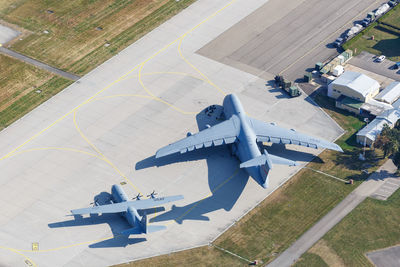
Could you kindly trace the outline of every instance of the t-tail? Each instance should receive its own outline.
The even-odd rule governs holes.
[[[269,154],[264,148],[263,154],[255,158],[249,160],[240,164],[240,168],[252,169],[256,168],[258,175],[253,175],[253,178],[255,178],[256,182],[260,184],[264,188],[268,188],[268,179],[269,173],[272,168],[273,164],[277,164],[293,166],[299,165],[295,161]]]

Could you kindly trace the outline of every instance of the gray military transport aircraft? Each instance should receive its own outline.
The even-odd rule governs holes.
[[[122,231],[121,234],[126,235],[148,233],[166,229],[166,226],[162,225],[147,225],[147,217],[145,213],[143,216],[139,216],[138,210],[141,210],[158,207],[166,203],[183,199],[184,197],[181,195],[165,197],[155,197],[156,193],[154,191],[150,194],[148,199],[141,199],[142,196],[139,194],[135,197],[136,201],[129,201],[127,196],[120,185],[117,184],[112,186],[111,193],[111,200],[112,204],[102,205],[96,205],[92,207],[80,209],[71,210],[72,215],[94,214],[117,213],[121,213],[122,216],[126,218],[128,222],[133,228]]]
[[[273,123],[267,123],[248,117],[245,112],[238,98],[235,94],[230,94],[225,97],[223,103],[223,113],[225,121],[203,130],[193,135],[189,133],[187,137],[160,149],[156,153],[156,159],[179,152],[184,153],[197,149],[226,144],[231,146],[232,154],[238,157],[241,163],[239,168],[244,168],[250,176],[264,188],[268,188],[268,175],[273,163],[292,166],[298,165],[295,161],[269,154],[262,146],[262,142],[268,142],[280,144],[292,144],[315,148],[324,148],[344,152],[337,144],[313,137],[302,134],[292,129],[288,130],[277,126]]]

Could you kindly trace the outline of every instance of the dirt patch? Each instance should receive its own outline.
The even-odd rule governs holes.
[[[323,240],[320,240],[308,251],[321,257],[329,266],[334,267],[344,267],[345,265],[342,259],[338,256],[334,250],[329,247],[327,243]]]

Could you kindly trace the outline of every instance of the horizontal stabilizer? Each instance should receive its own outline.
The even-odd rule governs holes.
[[[249,160],[240,164],[240,168],[246,168],[251,167],[264,165],[266,163],[267,159],[267,155],[264,154]]]
[[[145,233],[141,227],[136,227],[125,230],[121,232],[122,235],[126,235],[128,236],[134,234],[139,234],[146,233],[144,234],[156,232],[161,230],[165,230],[167,227],[163,225],[147,225],[146,227],[146,231]]]
[[[264,150],[264,154],[261,155],[255,158],[249,160],[240,164],[240,168],[246,168],[250,167],[261,166],[265,164],[271,169],[272,168],[272,164],[286,165],[291,166],[297,166],[298,164],[294,161],[281,157],[269,154],[268,154],[266,150]]]
[[[296,166],[298,165],[298,163],[294,161],[288,159],[273,155],[269,154],[269,157],[272,163],[275,164],[281,165]]]
[[[143,232],[143,230],[139,227],[136,227],[132,228],[125,230],[121,232],[122,235],[126,235],[128,236],[132,234],[142,234]]]
[[[167,227],[164,225],[147,225],[147,232],[145,233],[151,233],[156,232],[161,230],[165,230]]]

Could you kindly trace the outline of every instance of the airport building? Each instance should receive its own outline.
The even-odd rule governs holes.
[[[377,100],[388,104],[392,104],[397,101],[400,97],[400,82],[396,81],[390,84],[374,98]]]
[[[378,136],[381,132],[385,124],[389,125],[389,127],[393,128],[395,124],[400,118],[400,109],[390,109],[392,110],[387,110],[373,120],[365,127],[357,133],[356,138],[359,144],[368,146],[372,146]]]
[[[380,86],[377,81],[361,73],[346,71],[339,77],[328,85],[328,96],[335,99],[339,99],[342,95],[343,96],[356,100],[361,103],[367,102],[378,94]],[[342,100],[346,99],[342,97]]]

